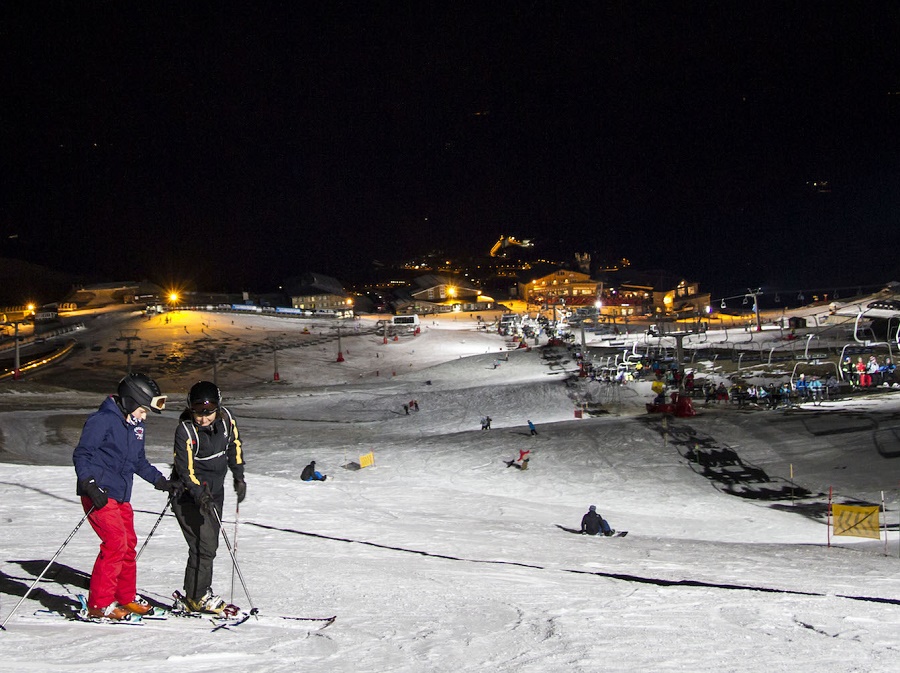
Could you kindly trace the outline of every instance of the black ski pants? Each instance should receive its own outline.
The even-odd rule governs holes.
[[[219,523],[213,514],[204,514],[190,495],[185,494],[174,502],[173,510],[189,548],[184,580],[184,595],[191,599],[200,599],[208,588],[212,588],[213,565],[219,542]],[[214,496],[214,505],[221,520],[224,502],[224,494],[219,493],[218,497]]]

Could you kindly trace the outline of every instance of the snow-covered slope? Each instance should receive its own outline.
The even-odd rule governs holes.
[[[95,534],[85,525],[0,635],[0,662],[9,671],[93,671],[111,666],[136,671],[434,671],[894,671],[900,646],[900,587],[897,528],[898,462],[882,441],[896,426],[898,401],[889,393],[876,401],[835,403],[823,409],[786,413],[699,408],[696,418],[668,420],[640,413],[650,389],[632,386],[602,415],[577,419],[574,413],[579,383],[569,377],[573,364],[550,366],[539,349],[507,351],[509,343],[464,322],[430,325],[420,337],[387,344],[375,336],[342,337],[345,362],[336,364],[332,346],[281,350],[278,356],[280,383],[272,383],[270,355],[218,369],[220,381],[246,441],[248,493],[235,528],[233,498],[226,499],[227,532],[233,539],[252,602],[263,615],[339,616],[330,628],[310,632],[303,623],[262,621],[215,633],[184,621],[129,627],[35,621],[38,608],[62,609],[85,587],[97,549]],[[0,491],[0,620],[5,618],[81,518],[68,456],[84,418],[103,398],[24,382],[4,386],[0,400]],[[829,485],[842,497],[870,501],[884,489],[888,510],[887,556],[883,541],[841,537],[828,549],[827,529],[819,515]],[[162,603],[180,586],[186,549],[174,519],[166,516],[139,561],[139,591]],[[745,477],[730,484],[684,457],[693,446],[734,452]],[[179,405],[170,412],[150,420],[148,449],[152,462],[166,468]],[[133,501],[142,542],[165,503],[149,484],[137,483]],[[607,539],[572,534],[590,503],[628,537]],[[214,587],[228,597],[233,586],[230,558],[221,544]],[[299,472],[311,458],[330,476],[325,483],[300,483]],[[785,486],[808,490],[812,497],[772,501],[761,494]],[[189,381],[210,373],[196,372],[161,379],[176,399]],[[521,448],[532,450],[528,471],[505,467]],[[350,465],[372,450],[375,466],[357,471]],[[235,602],[251,604],[236,579]],[[416,399],[421,411],[405,414],[402,405]],[[493,417],[492,430],[479,429],[484,414]],[[526,420],[535,421],[539,435],[529,436]]]

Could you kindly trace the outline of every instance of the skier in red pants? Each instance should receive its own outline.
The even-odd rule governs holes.
[[[518,459],[511,460],[506,462],[507,467],[515,467],[519,469],[524,470],[528,468],[528,464],[529,460],[528,456],[531,451],[529,450],[520,450]]]
[[[85,423],[80,440],[73,453],[73,461],[78,481],[77,491],[90,524],[101,540],[100,551],[92,571],[88,604],[88,617],[116,620],[129,619],[149,613],[153,607],[136,593],[136,537],[130,500],[135,473],[161,491],[170,491],[171,483],[146,458],[144,444],[144,422],[149,409],[159,414],[166,403],[155,381],[142,374],[130,374],[120,381],[117,395],[107,397],[98,410],[89,416]]]

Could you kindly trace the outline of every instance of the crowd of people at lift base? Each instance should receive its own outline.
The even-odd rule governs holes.
[[[805,402],[815,403],[836,398],[849,384],[851,391],[885,387],[894,388],[900,387],[900,377],[891,357],[880,358],[873,354],[866,357],[858,356],[855,363],[850,356],[844,356],[839,369],[825,375],[809,375],[801,373],[792,381],[760,385],[738,381],[728,386],[723,382],[717,383],[711,382],[695,383],[694,371],[683,373],[672,363],[639,361],[630,366],[594,369],[589,366],[586,371],[592,381],[622,385],[650,378],[654,382],[655,404],[665,404],[667,392],[679,390],[692,397],[702,397],[706,405],[725,402],[738,405],[772,409],[788,407]]]

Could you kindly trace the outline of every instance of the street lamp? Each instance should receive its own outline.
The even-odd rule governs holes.
[[[10,321],[14,326],[14,364],[13,379],[17,380],[21,379],[20,348],[19,325],[26,324],[29,314],[33,315],[35,308],[34,303],[29,303],[23,313],[22,320],[16,320]]]
[[[19,329],[20,322],[15,320],[14,325],[14,370],[13,379],[18,381],[21,377],[20,362]]]

